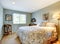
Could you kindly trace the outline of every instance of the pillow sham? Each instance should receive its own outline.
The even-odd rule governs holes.
[[[54,23],[47,23],[46,26],[51,27],[55,27],[57,25]]]
[[[56,24],[51,22],[43,22],[39,24],[36,25],[39,26],[50,27],[56,27]]]
[[[39,26],[46,26],[47,22],[43,22],[39,24],[36,25]]]

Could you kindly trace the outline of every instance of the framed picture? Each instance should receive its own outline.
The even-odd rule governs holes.
[[[43,18],[44,20],[48,20],[49,18],[49,13],[45,13],[44,15],[43,13]]]
[[[12,21],[12,15],[8,14],[5,15],[5,20],[8,21]]]

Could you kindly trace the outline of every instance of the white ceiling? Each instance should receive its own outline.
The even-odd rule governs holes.
[[[27,12],[31,13],[43,8],[50,5],[59,1],[60,0],[0,0],[1,5],[2,3],[3,8],[14,10],[20,11]],[[12,2],[15,2],[15,4],[12,4]]]

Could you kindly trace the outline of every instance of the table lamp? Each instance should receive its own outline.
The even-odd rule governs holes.
[[[60,21],[59,23],[60,19],[60,13],[56,13],[53,15],[53,19],[56,19],[58,22],[58,31],[57,29],[58,36],[58,40],[60,40]]]

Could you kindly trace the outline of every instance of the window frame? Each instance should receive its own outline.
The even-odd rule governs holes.
[[[13,24],[26,24],[28,22],[26,20],[28,19],[26,17],[28,16],[26,14],[14,13],[13,14]],[[25,23],[18,23],[14,23],[14,14],[21,16],[19,15],[25,15]],[[19,22],[20,22],[20,16],[19,18]]]

